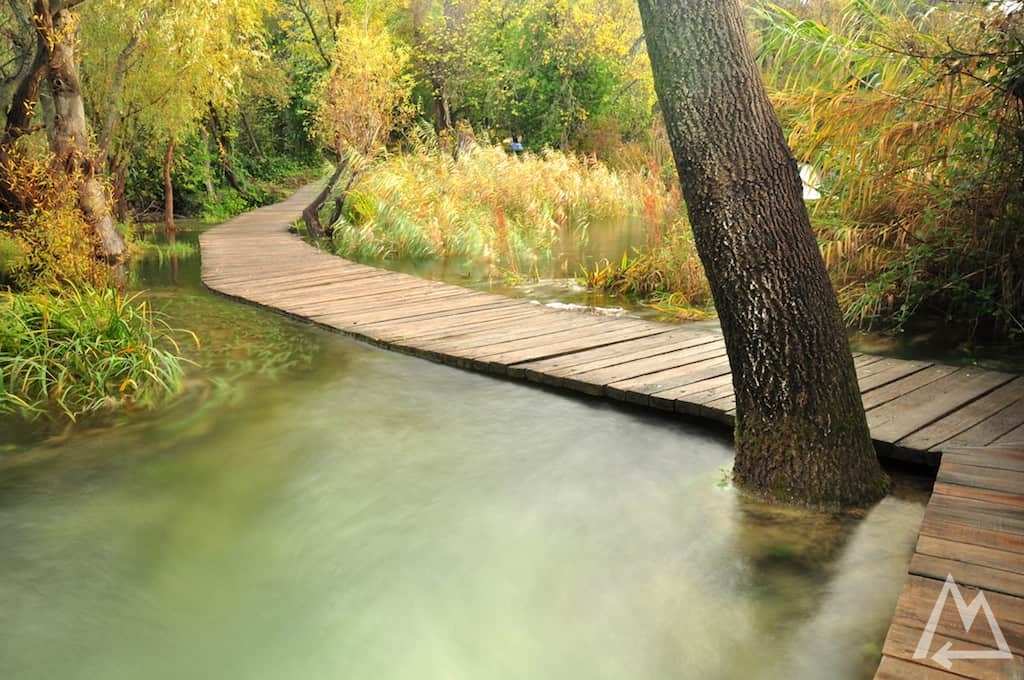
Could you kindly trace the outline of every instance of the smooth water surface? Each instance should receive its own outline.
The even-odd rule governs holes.
[[[577,679],[850,679],[871,677],[922,515],[922,490],[904,489],[858,519],[772,508],[743,502],[725,482],[731,447],[721,433],[456,370],[377,349],[200,291],[195,257],[177,263],[178,286],[163,283],[152,266],[141,278],[171,316],[201,333],[206,370],[193,376],[189,397],[165,413],[0,452],[0,679],[410,679],[419,680]]]

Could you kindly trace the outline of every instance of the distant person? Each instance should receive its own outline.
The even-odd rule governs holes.
[[[523,144],[519,140],[518,136],[513,135],[510,147],[512,152],[517,155],[523,153],[524,149]]]

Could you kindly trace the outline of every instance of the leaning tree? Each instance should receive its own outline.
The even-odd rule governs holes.
[[[37,116],[42,90],[49,87],[52,104],[51,116],[42,125],[48,128],[54,170],[72,184],[77,192],[79,209],[93,233],[101,254],[111,260],[119,259],[125,253],[125,242],[117,230],[108,206],[108,199],[102,179],[102,171],[90,150],[79,70],[77,43],[79,17],[75,10],[84,0],[34,0],[30,19],[25,16],[24,29],[31,27],[32,38],[18,41],[24,47],[16,57],[24,66],[18,70],[18,83],[12,94],[3,133],[0,137],[0,210],[32,210],[34,206],[26,204],[26,197],[20,194],[16,179],[19,157],[16,147],[18,140],[39,130]],[[20,11],[20,6],[12,3],[11,8]]]
[[[739,487],[769,500],[825,506],[863,505],[881,498],[888,486],[873,449],[841,313],[810,226],[797,167],[763,86],[748,43],[739,0],[638,0],[658,94],[697,247],[712,289],[732,369],[736,403],[734,478]]]

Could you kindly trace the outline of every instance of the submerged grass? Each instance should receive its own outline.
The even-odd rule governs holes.
[[[74,287],[57,295],[0,293],[0,414],[12,414],[26,419],[77,420],[80,416],[128,408],[149,409],[179,393],[185,372],[175,336],[183,333],[195,342],[195,335],[169,328],[137,295],[125,296],[113,289]]]

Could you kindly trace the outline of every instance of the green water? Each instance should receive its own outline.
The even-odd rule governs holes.
[[[397,355],[205,293],[197,286],[198,259],[144,263],[137,274],[158,306],[205,338],[187,398],[166,412],[15,447],[0,455],[0,675],[5,680],[214,678],[219,680],[322,678],[448,680],[549,679],[854,679],[871,677],[922,515],[925,491],[911,479],[862,518],[798,512],[744,503],[722,479],[732,453],[725,437],[688,424],[620,410]]]

